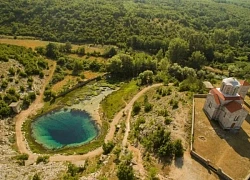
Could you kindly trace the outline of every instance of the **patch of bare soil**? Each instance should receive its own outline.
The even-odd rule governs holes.
[[[202,109],[205,102],[205,98],[195,98],[195,117],[194,140],[194,148],[197,153],[201,155],[205,158],[210,160],[210,161],[215,167],[219,167],[226,173],[230,176],[235,179],[244,179],[250,172],[250,124],[247,120],[243,122],[242,127],[238,133],[227,131],[222,130],[218,123],[214,121],[210,121],[205,114]]]

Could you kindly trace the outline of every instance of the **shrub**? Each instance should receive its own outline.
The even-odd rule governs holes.
[[[10,75],[15,75],[15,69],[12,67],[10,67],[9,70]]]
[[[35,92],[30,92],[28,95],[29,99],[34,100],[36,99],[36,95]]]
[[[119,180],[131,180],[135,179],[134,174],[133,168],[129,165],[123,162],[121,162],[118,167],[117,176]]]
[[[168,117],[166,117],[165,120],[165,124],[168,125],[172,122],[172,121],[173,120]]]
[[[29,156],[30,155],[24,153],[16,156],[15,155],[15,159],[20,160],[28,160]]]
[[[174,149],[175,147],[174,153],[176,157],[182,157],[184,153],[184,149],[182,143],[183,142],[179,139],[178,138],[175,142],[174,140]]]
[[[146,103],[144,107],[144,111],[147,112],[151,111],[153,107],[153,105],[149,103]]]
[[[139,114],[139,113],[141,109],[141,107],[140,103],[136,102],[135,102],[133,106],[133,114],[135,115]]]
[[[33,176],[32,180],[41,180],[41,179],[37,173]]]
[[[164,156],[166,156],[171,157],[175,151],[174,144],[170,141],[166,143],[159,148],[158,153],[159,155],[163,157]]]
[[[17,163],[21,166],[24,166],[25,164],[25,160],[28,160],[29,156],[30,155],[24,153],[19,155],[18,155],[13,158],[17,159]]]
[[[109,154],[112,150],[114,147],[114,143],[110,141],[108,143],[104,143],[102,147],[104,152],[102,153],[105,155]]]
[[[1,85],[1,89],[2,87],[3,89],[7,88],[8,85],[8,81],[4,80],[3,80]]]
[[[170,103],[171,106],[172,104],[173,109],[179,108],[178,107],[178,101],[171,99],[169,103]]]
[[[45,163],[45,164],[49,162],[49,156],[38,156],[37,161],[36,159],[36,164],[39,164],[41,162]]]
[[[27,77],[27,75],[24,71],[20,71],[19,75],[22,77]]]

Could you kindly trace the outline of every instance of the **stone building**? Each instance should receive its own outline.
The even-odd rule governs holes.
[[[12,108],[12,109],[15,113],[19,113],[21,110],[21,102],[19,101],[17,102],[13,102],[8,106]]]
[[[214,120],[218,121],[222,128],[225,129],[232,129],[239,130],[243,122],[248,114],[248,111],[243,107],[244,101],[244,99],[250,87],[250,84],[245,81],[240,81],[240,82],[236,79],[231,77],[229,78],[223,79],[222,83],[220,88],[212,88],[207,96],[206,101],[203,108],[206,114],[210,120]]]

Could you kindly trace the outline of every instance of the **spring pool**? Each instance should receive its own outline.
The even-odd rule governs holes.
[[[77,146],[85,144],[89,142],[95,138],[98,134],[98,130],[94,121],[91,117],[87,112],[78,110],[70,109],[60,109],[62,110],[53,111],[49,113],[39,117],[31,124],[32,130],[32,134],[36,141],[40,144],[49,149],[58,149],[66,146],[68,147],[73,146]]]

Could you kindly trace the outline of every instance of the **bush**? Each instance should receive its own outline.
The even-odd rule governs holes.
[[[172,122],[172,121],[173,120],[168,117],[166,117],[165,120],[165,124],[168,125]]]
[[[104,143],[102,147],[104,152],[102,153],[105,155],[109,154],[112,150],[114,147],[114,143],[110,141],[108,143]]]
[[[70,164],[69,162],[68,167],[67,173],[72,177],[78,176],[77,175],[77,174],[83,172],[85,169],[85,167],[78,167],[75,165],[71,163]]]
[[[133,168],[128,164],[124,163],[126,162],[121,162],[118,167],[117,176],[119,180],[131,180],[135,179],[134,174]]]
[[[133,114],[135,115],[139,114],[139,113],[141,109],[141,107],[140,103],[136,102],[135,102],[133,106]]]
[[[170,105],[172,105],[173,109],[179,108],[178,107],[178,101],[171,99],[170,101]]]
[[[12,67],[10,67],[9,70],[10,75],[15,75],[15,69]]]
[[[36,99],[36,95],[35,92],[30,92],[28,95],[29,99],[34,100]]]
[[[32,180],[41,180],[41,179],[37,173],[33,176]]]
[[[36,164],[39,164],[41,162],[45,163],[45,164],[49,162],[49,156],[38,156],[37,161],[36,159]]]
[[[144,107],[144,111],[147,112],[151,111],[153,107],[153,105],[149,103],[146,103]]]
[[[17,163],[21,166],[24,166],[25,164],[25,160],[28,160],[29,156],[30,155],[24,153],[19,155],[18,155],[13,158],[17,159]]]
[[[176,157],[182,157],[184,153],[184,149],[182,143],[183,142],[179,139],[178,138],[175,142],[174,140],[174,149],[175,147],[174,153]]]
[[[2,87],[3,89],[7,88],[8,85],[8,81],[4,80],[3,80],[1,85],[1,89]]]
[[[16,156],[15,155],[15,159],[20,160],[28,160],[29,156],[30,155],[24,153]]]

